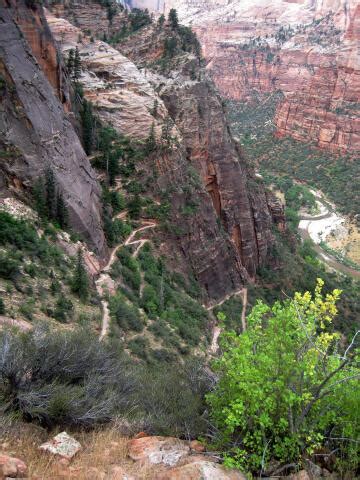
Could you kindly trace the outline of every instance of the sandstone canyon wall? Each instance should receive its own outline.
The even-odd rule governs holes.
[[[59,189],[68,208],[71,225],[86,239],[94,250],[103,257],[106,252],[105,241],[101,224],[100,190],[93,171],[70,121],[64,110],[66,103],[66,89],[63,84],[64,79],[58,53],[41,8],[28,8],[24,2],[0,1],[0,69],[1,81],[0,104],[0,145],[2,153],[0,167],[1,180],[0,187],[2,194],[19,196],[27,199],[35,181],[42,176],[47,168],[52,168]]]
[[[225,97],[237,100],[248,99],[254,90],[263,93],[282,91],[285,99],[279,104],[275,120],[278,135],[290,135],[299,140],[312,141],[321,147],[336,151],[355,153],[360,151],[360,53],[359,48],[360,26],[360,7],[357,0],[302,1],[266,0],[247,1],[242,0],[220,1],[169,0],[164,6],[165,12],[176,7],[181,21],[193,27],[201,42],[207,63],[207,68],[221,93]]]
[[[274,240],[272,226],[274,222],[283,223],[283,214],[277,203],[257,183],[247,170],[239,152],[229,133],[221,101],[194,54],[184,53],[176,59],[176,66],[163,73],[149,65],[162,58],[164,42],[169,32],[160,33],[153,24],[128,37],[116,49],[98,39],[92,39],[83,33],[89,26],[86,13],[81,10],[81,3],[73,2],[74,8],[79,14],[76,19],[77,27],[70,22],[71,16],[57,6],[47,16],[51,30],[60,43],[65,56],[70,48],[78,47],[82,58],[83,70],[81,79],[86,97],[93,102],[94,108],[103,122],[113,125],[119,132],[133,139],[142,141],[148,137],[153,124],[159,143],[168,125],[174,144],[171,149],[161,149],[137,165],[137,169],[145,172],[152,177],[153,195],[157,202],[163,192],[169,192],[171,200],[171,216],[170,223],[160,248],[180,252],[184,262],[189,265],[210,299],[218,299],[239,288],[247,281],[253,278],[258,267],[268,262]],[[155,101],[157,105],[156,112],[152,111]]]

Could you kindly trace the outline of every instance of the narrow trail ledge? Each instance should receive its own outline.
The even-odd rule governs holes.
[[[134,240],[138,233],[151,228],[155,228],[158,224],[154,221],[142,221],[143,225],[132,232],[125,241],[115,246],[111,253],[111,254],[107,263],[99,273],[98,278],[95,283],[97,292],[100,297],[103,297],[105,288],[107,283],[111,282],[111,278],[108,272],[110,271],[113,264],[117,258],[117,252],[122,246],[137,245],[136,250],[132,253],[132,257],[136,258],[140,250],[145,243],[149,241],[148,239],[140,239]],[[110,313],[108,301],[104,299],[101,300],[103,314],[102,315],[101,329],[99,337],[99,341],[102,341],[107,335],[110,323]],[[113,218],[116,219],[122,219],[126,217],[127,213],[125,210]]]

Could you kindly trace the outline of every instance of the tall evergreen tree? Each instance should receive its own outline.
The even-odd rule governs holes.
[[[45,184],[43,178],[38,178],[35,183],[32,190],[32,194],[35,202],[35,208],[38,213],[40,217],[40,218],[44,219],[48,216],[46,197]]]
[[[158,101],[156,98],[153,105],[153,107],[150,112],[152,116],[156,117],[158,109]]]
[[[156,148],[156,142],[155,129],[154,122],[152,122],[152,123],[148,137],[147,136],[145,147],[147,154],[149,154],[155,150]]]
[[[50,167],[46,169],[45,174],[46,197],[46,201],[47,213],[48,218],[54,218],[56,213],[56,187],[54,173]]]
[[[165,21],[165,16],[162,14],[161,14],[158,20],[158,22],[157,22],[159,27],[162,28]]]
[[[84,149],[87,155],[90,155],[92,151],[93,143],[94,116],[92,110],[92,103],[84,99],[82,108],[81,112],[82,126],[82,131],[83,143]]]
[[[83,261],[83,257],[82,252],[80,247],[78,250],[76,263],[75,270],[72,281],[72,291],[77,294],[80,299],[84,301],[88,298],[89,292],[89,281],[88,277]]]
[[[176,9],[172,9],[174,8],[170,9],[168,19],[172,29],[177,29],[179,25],[177,13]]]
[[[57,197],[56,214],[56,219],[58,222],[60,227],[64,229],[68,226],[68,213],[63,197],[62,193],[59,193]]]
[[[4,315],[5,313],[5,306],[4,302],[2,298],[0,298],[0,315]]]
[[[70,77],[72,77],[74,72],[74,65],[75,55],[75,51],[74,49],[70,49],[67,60],[67,67]]]
[[[140,215],[141,211],[141,200],[139,196],[139,194],[135,194],[129,202],[128,205],[128,210],[130,218],[134,219],[138,219]]]
[[[73,76],[75,80],[78,80],[80,78],[81,74],[81,59],[78,47],[76,47],[74,55],[74,61]]]
[[[109,155],[108,168],[108,179],[110,187],[115,185],[116,174],[117,176],[119,172],[119,161],[117,156],[115,152],[113,152]]]

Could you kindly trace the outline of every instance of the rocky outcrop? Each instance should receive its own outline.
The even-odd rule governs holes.
[[[32,52],[48,80],[66,109],[70,110],[69,91],[68,84],[66,80],[61,57],[55,44],[51,33],[46,21],[43,10],[35,1],[30,9],[24,3],[11,0],[7,3],[11,6],[13,13],[13,17],[20,28],[28,43]]]
[[[143,140],[148,136],[153,124],[159,143],[163,142],[164,131],[170,126],[171,148],[162,148],[139,164],[137,168],[147,172],[153,179],[153,195],[159,197],[160,192],[171,192],[171,225],[166,234],[167,253],[173,252],[175,247],[207,292],[209,298],[216,299],[240,288],[244,282],[254,277],[257,268],[266,262],[273,239],[271,232],[272,216],[264,191],[259,187],[250,193],[252,180],[228,131],[221,101],[199,64],[198,58],[191,53],[179,58],[176,66],[165,73],[149,67],[150,62],[156,62],[162,55],[166,29],[160,35],[155,26],[150,26],[131,36],[116,49],[103,42],[80,33],[79,29],[66,20],[56,17],[52,12],[48,14],[48,22],[56,38],[60,41],[64,53],[78,45],[84,69],[81,79],[86,97],[91,100],[102,121],[113,125],[118,131],[132,138]],[[118,51],[123,52],[141,67],[141,71]],[[77,22],[82,22],[79,15]]]
[[[21,460],[15,457],[9,456],[10,455],[0,454],[0,479],[2,480],[8,478],[26,478],[28,468],[26,464]]]
[[[193,454],[191,447],[192,442],[188,442],[172,437],[147,436],[140,438],[136,438],[130,441],[128,445],[129,456],[132,460],[146,464],[159,466],[159,470],[154,472],[153,476],[149,477],[159,480],[246,480],[245,475],[234,469],[226,469],[217,463],[215,459],[209,455],[197,454]]]
[[[197,33],[203,48],[203,53],[207,61],[207,68],[223,96],[237,100],[249,99],[253,90],[264,93],[281,90],[286,98],[279,104],[275,120],[278,135],[290,135],[299,140],[312,141],[322,148],[337,151],[360,152],[360,104],[360,67],[358,50],[359,34],[359,6],[357,0],[338,0],[323,2],[271,0],[244,1],[240,0],[218,1],[171,0],[165,4],[166,11],[173,7],[177,9],[182,22],[191,25]]]
[[[34,16],[33,31],[30,27],[32,23],[29,18],[25,28],[26,34],[22,33],[23,19],[28,9],[24,2],[16,2],[16,6],[1,1],[0,18],[2,24],[0,35],[0,73],[1,77],[0,130],[0,145],[2,160],[0,165],[1,181],[1,189],[21,198],[29,197],[29,193],[35,182],[50,167],[53,171],[58,189],[62,193],[69,212],[70,223],[89,243],[98,254],[105,255],[105,242],[101,224],[100,190],[93,171],[71,124],[57,95],[59,84],[55,81],[59,64],[54,63],[56,49],[44,18],[41,14]],[[41,48],[35,49],[35,54],[43,59],[37,61],[26,38],[33,38],[35,45],[42,38],[46,38],[46,51],[50,52],[48,57],[43,58]],[[41,24],[45,31],[41,34]],[[40,25],[35,19],[41,19]]]
[[[68,460],[72,459],[82,448],[80,443],[72,437],[65,432],[61,432],[55,436],[55,437],[41,445],[40,445],[39,449],[50,454],[55,455]]]

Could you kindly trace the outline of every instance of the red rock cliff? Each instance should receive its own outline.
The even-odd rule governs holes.
[[[303,1],[267,0],[244,1],[234,0],[225,2],[219,1],[170,0],[166,5],[166,10],[172,7],[177,8],[181,20],[193,26],[199,36],[207,63],[207,67],[222,95],[237,100],[247,98],[253,90],[263,92],[282,91],[286,97],[277,110],[276,121],[278,135],[290,135],[299,140],[312,140],[321,147],[337,151],[360,152],[360,58],[359,54],[360,20],[359,6],[356,0]]]

